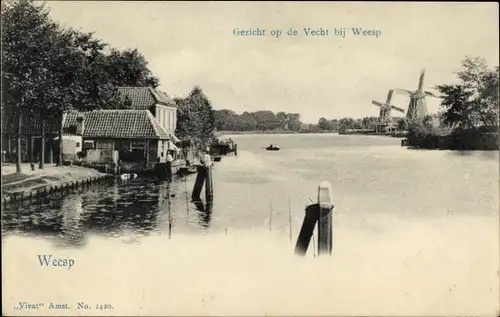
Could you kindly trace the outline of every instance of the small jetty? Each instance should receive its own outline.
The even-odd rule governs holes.
[[[215,139],[210,146],[210,154],[213,156],[217,157],[223,155],[227,155],[233,153],[237,156],[237,144],[230,138],[226,139],[221,137]]]

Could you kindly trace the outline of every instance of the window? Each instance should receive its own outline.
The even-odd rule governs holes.
[[[94,149],[94,141],[90,141],[86,140],[87,141],[84,141],[83,145],[83,149]]]
[[[114,142],[111,140],[98,140],[97,144],[97,148],[100,149],[114,149]]]
[[[80,142],[76,142],[76,147],[80,147]]]
[[[131,141],[131,150],[137,149],[144,150],[145,145],[145,141],[143,140],[135,140]]]

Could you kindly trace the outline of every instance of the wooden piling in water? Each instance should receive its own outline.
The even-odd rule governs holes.
[[[200,201],[201,190],[205,184],[205,198],[207,203],[213,201],[213,184],[211,164],[211,159],[209,154],[204,154],[204,165],[197,166],[197,175],[193,189],[192,196],[192,201]]]
[[[332,238],[333,234],[332,215],[333,206],[331,197],[331,185],[327,182],[321,182],[318,187],[318,202],[307,207],[305,216],[297,241],[295,249],[295,253],[299,255],[305,255],[307,250],[317,222],[318,224],[318,254],[331,254],[332,250]]]
[[[319,208],[318,231],[318,255],[325,254],[331,254],[332,250],[332,237],[333,233],[332,216],[333,205],[331,195],[331,185],[327,182],[321,182],[318,187],[318,202],[320,209]]]
[[[166,164],[166,178],[168,182],[171,182],[173,178],[172,161],[167,161]]]
[[[305,217],[298,237],[295,249],[295,253],[299,255],[305,255],[307,251],[310,242],[313,235],[314,229],[318,220],[319,216],[319,204],[312,204],[307,206],[305,212]]]
[[[200,200],[200,196],[204,181],[205,181],[206,175],[206,168],[203,166],[197,166],[197,174],[194,186],[193,188],[192,197],[191,197],[193,201],[197,201]]]
[[[211,166],[206,166],[205,169],[206,169],[205,186],[205,197],[207,202],[209,202],[213,201],[213,187],[212,170]]]

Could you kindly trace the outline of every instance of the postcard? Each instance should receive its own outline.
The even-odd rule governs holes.
[[[2,312],[4,316],[496,316],[500,313],[499,160],[499,3],[400,2],[33,1],[2,1]]]

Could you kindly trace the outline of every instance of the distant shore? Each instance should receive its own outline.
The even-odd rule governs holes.
[[[217,131],[215,134],[216,136],[225,135],[231,134],[232,135],[257,134],[308,134],[327,133],[333,133],[337,135],[338,131],[329,131],[325,130],[315,131],[261,131],[257,130],[255,131]]]
[[[368,135],[390,137],[403,138],[406,136],[406,132],[380,133],[374,133],[373,131],[367,132],[361,132],[339,133],[339,131],[322,130],[314,131],[315,130],[307,131],[304,130],[300,131],[260,131],[219,131],[215,133],[216,136],[229,135],[235,135],[258,134],[264,135],[268,134],[270,135],[281,134],[331,134],[354,135],[362,135],[366,136]]]

